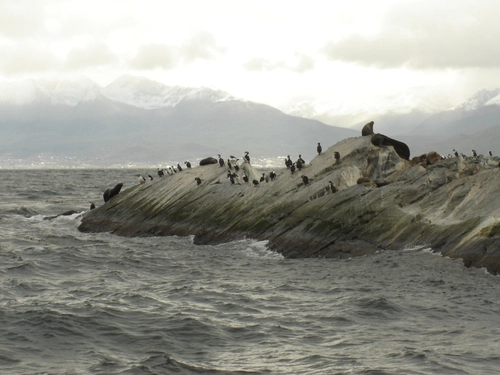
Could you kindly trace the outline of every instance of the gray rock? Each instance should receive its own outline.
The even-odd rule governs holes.
[[[215,164],[193,168],[150,184],[138,185],[123,192],[104,205],[85,214],[79,229],[88,232],[110,231],[123,236],[156,235],[195,235],[195,243],[212,244],[241,239],[245,237],[268,241],[268,246],[289,258],[308,257],[329,257],[342,258],[369,254],[382,249],[395,250],[411,247],[425,247],[454,258],[462,258],[466,266],[484,267],[494,274],[500,272],[500,195],[497,188],[500,184],[500,172],[495,158],[482,160],[453,158],[438,161],[426,168],[398,157],[392,147],[379,148],[371,144],[368,136],[344,139],[314,158],[302,171],[311,179],[305,187],[299,174],[292,175],[286,168],[277,171],[277,180],[255,186],[251,184],[232,185],[226,178],[227,171]],[[360,176],[387,183],[378,188],[370,184],[356,184]],[[258,176],[262,173],[248,163],[244,172],[249,176]],[[334,150],[343,156],[342,163],[335,163]],[[339,192],[332,193],[326,188],[333,181]],[[197,175],[205,182],[199,187],[193,179]]]

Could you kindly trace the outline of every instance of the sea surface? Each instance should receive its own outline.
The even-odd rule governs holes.
[[[404,249],[344,260],[322,259],[286,259],[266,248],[266,243],[248,239],[216,246],[195,246],[191,237],[154,237],[126,238],[107,233],[82,233],[78,231],[81,214],[90,208],[90,201],[102,206],[102,191],[121,181],[126,189],[137,183],[136,173],[153,174],[154,170],[0,170],[2,185],[0,192],[0,374],[380,374],[500,374],[500,279],[481,270],[465,268],[460,261],[442,257],[428,249]],[[75,214],[49,218],[69,210],[76,210]]]

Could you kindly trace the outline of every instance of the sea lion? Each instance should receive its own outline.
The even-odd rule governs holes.
[[[362,136],[365,136],[374,134],[373,128],[374,122],[375,121],[372,121],[368,123],[362,128]]]
[[[200,166],[208,165],[213,164],[217,164],[220,162],[217,159],[212,157],[207,157],[209,158],[202,159],[199,163]]]
[[[431,165],[438,161],[439,160],[441,160],[441,155],[434,151],[430,151],[426,156],[426,161],[427,165]]]
[[[371,179],[367,177],[361,177],[357,179],[357,184],[360,184],[369,183],[375,187],[378,187],[376,183]]]
[[[120,183],[116,185],[112,189],[108,189],[104,192],[103,197],[105,202],[109,201],[112,198],[118,194],[123,186],[123,183]]]
[[[374,146],[381,147],[392,146],[398,155],[400,157],[409,161],[410,153],[409,147],[405,143],[395,140],[384,135],[379,133],[372,135],[371,142]]]

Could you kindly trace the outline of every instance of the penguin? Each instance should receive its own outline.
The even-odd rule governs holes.
[[[247,163],[251,163],[250,162],[249,152],[247,151],[245,151],[244,159]]]
[[[179,163],[177,164],[177,168],[179,172],[183,170]]]
[[[318,155],[321,155],[322,151],[322,148],[319,142],[317,144],[317,149]]]
[[[309,181],[309,178],[307,176],[303,175],[301,177],[304,184],[305,185],[307,185]]]
[[[164,173],[162,169],[161,171],[159,167],[157,170],[157,173],[160,178],[164,176]]]
[[[222,155],[218,154],[219,157],[218,162],[219,160],[219,165],[220,167],[224,167],[225,161],[224,163],[224,159],[220,156]]]
[[[138,176],[139,184],[143,184],[147,181],[146,180],[140,173]]]
[[[493,156],[491,151],[489,151],[489,155],[490,157]]]
[[[296,168],[300,171],[302,169],[303,165],[302,158],[301,160],[300,156],[296,163]]]
[[[249,182],[249,180],[247,176],[245,175],[242,176],[244,182],[247,183]]]
[[[252,182],[254,186],[258,186],[259,185],[259,181],[255,179],[252,181]]]
[[[277,172],[273,171],[270,173],[270,177],[271,181],[275,181],[274,180],[276,177],[276,173]]]
[[[288,154],[287,159],[285,159],[285,164],[287,168],[290,168],[291,167],[293,163],[290,157],[290,154],[289,156]]]
[[[477,157],[477,153],[476,150],[472,150],[472,155],[473,157]]]
[[[231,169],[233,168],[231,162],[231,161],[229,158],[227,161],[228,168]]]
[[[199,177],[195,177],[195,182],[196,180],[198,186],[199,185],[201,184],[201,179]]]
[[[185,161],[184,163],[188,169],[191,169],[192,167],[190,162],[189,161]]]
[[[459,155],[458,152],[454,149],[453,150],[455,157],[457,157],[458,159]]]
[[[94,202],[91,202],[90,209],[91,210],[95,209],[96,207]]]
[[[290,168],[291,172],[292,175],[295,171],[296,167],[295,164],[297,163],[293,163]]]
[[[238,158],[234,163],[234,168],[236,172],[238,172],[240,168],[238,164],[237,165],[237,160],[239,160]]]
[[[148,176],[151,182],[153,179],[152,175],[148,174]]]
[[[300,161],[303,165],[306,164],[304,160],[304,158],[303,160],[300,154],[299,155],[299,159],[297,160],[301,160]]]
[[[265,173],[262,173],[262,177],[261,175],[259,183],[260,182],[266,181],[265,180]]]
[[[333,193],[337,192],[337,188],[334,185],[332,181],[329,181],[329,188],[332,193]]]

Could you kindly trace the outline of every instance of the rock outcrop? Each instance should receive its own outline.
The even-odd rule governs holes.
[[[344,139],[316,157],[299,172],[292,173],[286,168],[276,171],[277,179],[254,186],[251,181],[263,174],[248,163],[242,163],[239,175],[249,176],[249,184],[240,179],[233,185],[226,178],[227,170],[216,164],[198,167],[127,189],[99,208],[86,212],[79,229],[88,232],[109,231],[123,236],[166,235],[194,235],[194,243],[211,244],[246,238],[268,240],[268,246],[288,257],[349,257],[368,254],[381,249],[395,250],[411,247],[429,247],[453,258],[462,258],[466,266],[485,267],[492,273],[500,273],[500,195],[497,188],[500,184],[500,174],[497,158],[453,158],[436,161],[431,165],[413,163],[398,156],[393,147],[376,147],[370,141],[370,136]],[[367,178],[378,183],[356,183],[361,178]],[[333,194],[328,181],[332,181],[338,191]],[[334,150],[344,156],[336,163]],[[308,176],[308,184],[304,185],[302,175]],[[198,186],[195,177],[202,179]]]

